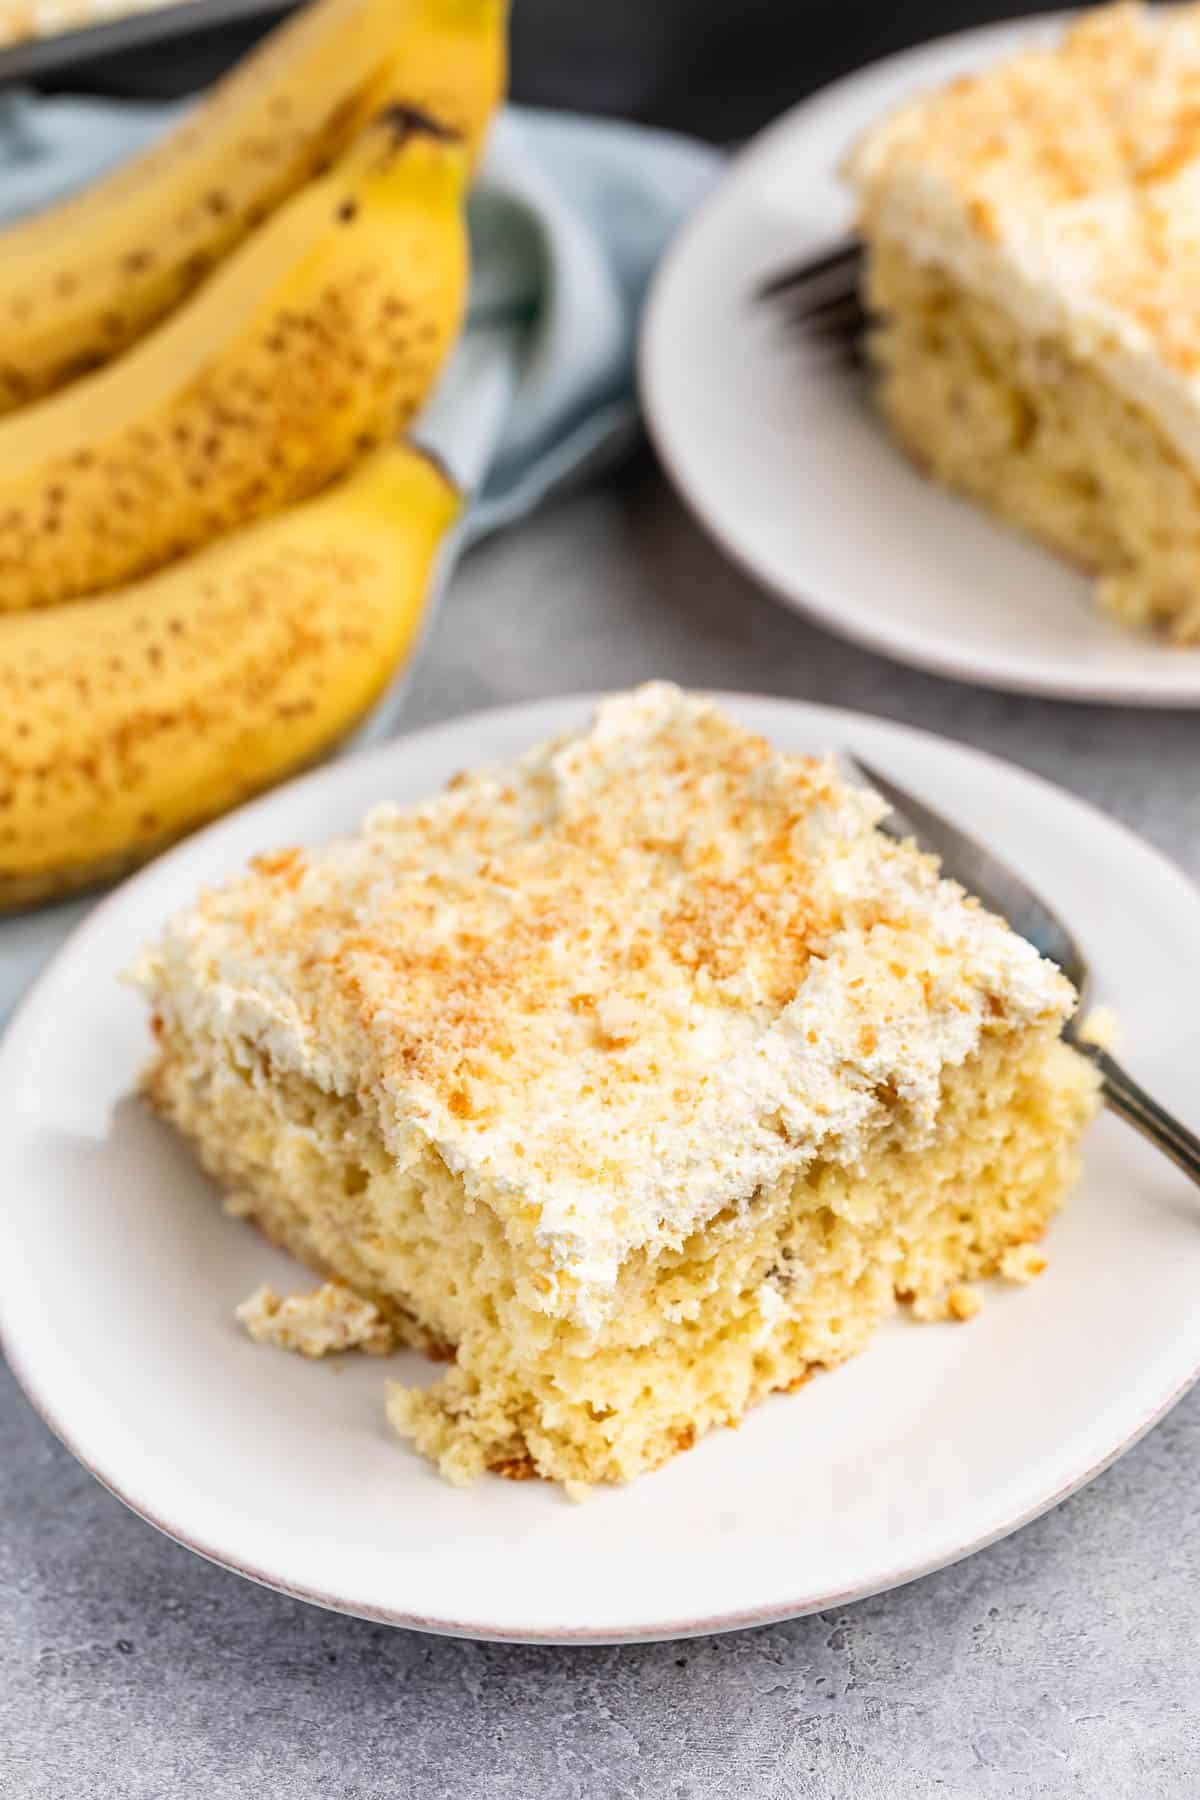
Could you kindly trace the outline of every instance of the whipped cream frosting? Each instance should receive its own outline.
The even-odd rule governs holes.
[[[862,138],[848,160],[846,172],[857,193],[864,234],[898,244],[916,260],[943,268],[963,287],[1017,317],[1028,335],[1060,340],[1074,357],[1096,366],[1127,399],[1153,418],[1187,462],[1200,466],[1200,5],[1154,8],[1122,4],[1085,15],[1053,48],[1034,47],[1016,58],[903,105]]]
[[[167,1022],[216,1036],[241,1060],[259,1059],[364,1104],[402,1165],[434,1149],[471,1195],[493,1207],[528,1268],[537,1305],[588,1325],[602,1318],[626,1256],[678,1244],[717,1213],[822,1157],[854,1164],[886,1128],[920,1144],[935,1130],[942,1070],[969,1057],[985,1035],[1061,1023],[1074,1002],[1070,985],[1023,940],[940,877],[933,861],[874,829],[884,807],[875,795],[842,782],[831,760],[780,755],[703,699],[658,682],[601,704],[590,730],[464,777],[421,808],[377,808],[359,835],[312,854],[281,851],[177,918],[134,972]]]

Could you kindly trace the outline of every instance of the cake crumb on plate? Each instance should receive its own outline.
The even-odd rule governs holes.
[[[388,1354],[395,1346],[395,1334],[376,1306],[337,1281],[328,1281],[309,1292],[282,1297],[267,1285],[262,1285],[235,1309],[235,1317],[253,1340],[312,1358],[358,1348],[371,1356]]]

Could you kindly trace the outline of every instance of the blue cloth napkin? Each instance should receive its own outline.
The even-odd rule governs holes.
[[[463,339],[413,435],[441,456],[472,500],[441,563],[439,585],[443,588],[462,549],[483,534],[526,513],[563,480],[574,478],[626,441],[635,424],[634,359],[637,318],[654,264],[677,225],[706,192],[720,169],[719,153],[684,138],[618,123],[509,107],[495,122],[470,205],[473,270],[468,324]],[[0,225],[59,198],[150,142],[181,114],[181,107],[69,98],[42,100],[13,90],[0,95]],[[0,1024],[32,977],[88,906],[85,900],[0,922]],[[394,727],[406,677],[401,678],[355,741],[379,738]]]

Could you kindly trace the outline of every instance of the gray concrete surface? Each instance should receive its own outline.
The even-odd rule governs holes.
[[[1040,1800],[1043,1795],[1152,1800],[1200,1793],[1200,1542],[1192,1530],[1200,1468],[1200,1391],[1117,1466],[1058,1511],[967,1563],[887,1596],[776,1628],[677,1645],[573,1651],[461,1644],[394,1632],[304,1607],[204,1564],[126,1512],[71,1461],[0,1372],[0,1797],[4,1800],[223,1800],[262,1795],[281,1800],[600,1800],[620,1796],[691,1800],[747,1795],[770,1800]],[[935,681],[850,649],[770,604],[718,557],[645,460],[478,551],[460,572],[431,640],[405,723],[413,726],[477,707],[566,690],[632,683],[650,674],[837,702],[928,726],[1010,757],[1091,798],[1200,874],[1200,715],[1145,714],[1027,702]]]

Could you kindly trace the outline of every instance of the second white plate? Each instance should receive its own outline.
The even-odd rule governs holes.
[[[1164,1158],[1109,1116],[1089,1132],[1083,1181],[1049,1236],[1049,1271],[1028,1291],[997,1291],[968,1328],[893,1321],[858,1360],[754,1411],[739,1431],[719,1431],[657,1474],[573,1508],[553,1488],[487,1478],[466,1493],[449,1488],[384,1423],[385,1377],[432,1378],[419,1357],[311,1363],[251,1344],[233,1324],[233,1306],[262,1281],[293,1292],[312,1278],[222,1208],[182,1144],[132,1096],[150,1042],[144,1006],[117,974],[169,913],[270,845],[318,842],[355,825],[373,802],[422,800],[461,767],[510,755],[587,719],[582,697],[467,718],[330,766],[259,801],[164,856],[93,911],[33,991],[0,1049],[0,1158],[4,1207],[0,1332],[18,1379],[71,1450],[131,1506],[185,1544],[253,1578],[317,1602],[392,1623],[480,1637],[590,1642],[683,1635],[778,1619],[873,1592],[949,1562],[1013,1529],[1089,1478],[1160,1416],[1200,1369],[1200,1197]],[[985,822],[989,837],[1078,928],[1094,965],[1098,996],[1120,1011],[1132,1070],[1194,1125],[1200,1046],[1200,896],[1159,855],[1076,800],[1006,765],[900,725],[783,701],[729,697],[735,714],[788,750],[856,749],[955,817]]]
[[[1043,17],[958,34],[874,65],[798,106],[751,145],[677,240],[658,274],[643,327],[640,366],[643,401],[657,448],[685,498],[728,553],[781,599],[849,639],[931,672],[993,687],[1072,699],[1149,706],[1200,707],[1200,649],[1178,649],[1121,628],[1095,611],[1084,577],[924,478],[893,446],[871,411],[860,383],[846,374],[818,369],[753,295],[761,278],[836,242],[849,228],[850,204],[836,171],[852,140],[900,99],[997,59],[1061,27]]]

